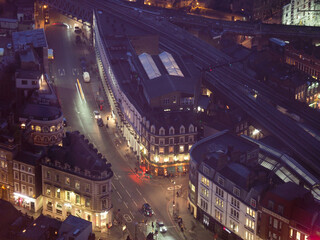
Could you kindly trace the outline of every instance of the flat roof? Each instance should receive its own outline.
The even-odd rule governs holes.
[[[22,118],[28,118],[38,120],[42,120],[40,121],[46,120],[46,121],[50,120],[54,120],[59,118],[60,116],[61,118],[62,113],[60,108],[55,106],[51,106],[38,104],[27,103],[24,107],[20,116]]]
[[[190,155],[193,159],[195,161],[199,164],[208,158],[209,155],[213,154],[218,152],[227,153],[228,147],[232,147],[234,152],[234,150],[239,151],[245,153],[252,151],[260,147],[256,144],[244,139],[242,139],[228,132],[228,130],[225,130],[218,133],[203,139],[194,144],[190,151]]]
[[[12,34],[12,38],[14,50],[17,51],[24,48],[22,47],[25,45],[34,45],[32,46],[36,48],[41,47],[48,47],[48,46],[45,34],[44,29],[40,28],[42,29],[26,30],[28,31],[14,32]]]

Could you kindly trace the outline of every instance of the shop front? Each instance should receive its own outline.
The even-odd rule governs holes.
[[[19,206],[27,209],[33,211],[35,211],[35,205],[36,199],[29,197],[19,193],[14,192],[13,194],[14,196],[14,203]]]

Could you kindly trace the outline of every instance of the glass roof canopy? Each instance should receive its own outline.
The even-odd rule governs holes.
[[[155,63],[150,55],[146,53],[143,53],[139,55],[139,59],[149,78],[149,79],[153,79],[158,77],[162,75],[161,74]]]
[[[165,67],[169,74],[170,75],[184,77],[184,76],[176,62],[170,53],[164,51],[160,54],[159,55],[160,58]]]
[[[285,182],[293,182],[299,184],[301,178],[306,184],[305,188],[309,189],[317,200],[320,201],[320,181],[303,167],[295,160],[282,152],[277,150],[247,136],[243,135],[241,136],[246,139],[259,145],[260,149],[264,151],[267,154],[259,153],[259,164],[264,167],[272,171],[280,178]]]

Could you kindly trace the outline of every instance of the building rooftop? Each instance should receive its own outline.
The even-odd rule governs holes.
[[[48,47],[44,29],[35,29],[33,30],[24,31],[18,32],[13,32],[12,35],[13,47],[15,51],[23,50],[25,45],[33,45],[34,48],[42,47],[46,48]]]
[[[196,161],[200,164],[202,162],[214,153],[220,152],[225,154],[228,152],[228,148],[232,147],[232,150],[241,152],[243,154],[256,150],[258,147],[258,145],[254,144],[248,140],[244,141],[240,138],[228,132],[228,130],[225,130],[218,133],[201,140],[194,144],[190,152],[190,156]]]
[[[42,154],[34,154],[30,152],[24,151],[19,151],[16,156],[15,159],[15,160],[26,163],[26,164],[33,165],[35,166],[40,159],[41,157],[42,159]]]
[[[157,41],[158,34],[155,32],[149,32],[135,25],[131,25],[125,21],[119,18],[112,17],[106,14],[97,14],[97,19],[100,23],[101,33],[104,37],[104,45],[107,53],[110,57],[111,66],[120,87],[132,103],[136,106],[137,110],[145,115],[149,120],[156,121],[152,114],[150,116],[151,109],[149,105],[150,99],[174,91],[186,91],[186,94],[194,94],[194,88],[200,74],[193,63],[192,59],[187,57],[182,60],[182,56],[178,56],[173,52],[168,52],[164,49],[159,49],[159,45]],[[159,116],[161,120],[165,114],[161,113]],[[103,24],[108,22],[113,24]]]
[[[59,107],[53,106],[43,105],[39,104],[27,103],[23,109],[21,115],[20,113],[20,118],[33,119],[44,121],[54,120],[60,118],[62,114],[61,110]]]
[[[63,222],[59,230],[59,236],[63,236],[64,234],[69,235],[78,236],[84,230],[88,228],[91,228],[91,229],[90,233],[92,231],[92,223],[81,218],[71,215],[69,215]]]
[[[259,159],[258,161],[261,166],[268,169],[272,171],[284,182],[292,182],[298,185],[302,181],[308,188],[312,189],[312,193],[319,202],[320,200],[319,174],[315,175],[305,168],[299,163],[294,159],[285,153],[277,149],[266,144],[262,141],[255,140],[248,137],[242,134],[242,137],[254,143],[259,145],[260,150]]]
[[[112,177],[113,173],[111,169],[111,165],[93,146],[93,145],[78,132],[67,132],[66,136],[63,140],[63,146],[49,146],[47,154],[48,159],[46,160],[45,164],[58,168],[63,168],[64,170],[76,175],[86,175],[86,178],[97,179],[108,179]],[[56,164],[57,161],[60,164]]]
[[[26,70],[20,69],[16,71],[16,78],[31,79],[39,80],[41,76],[41,72],[40,71]]]
[[[57,236],[59,228],[60,228],[61,224],[61,222],[55,219],[45,216],[41,214],[33,223],[19,234],[20,239],[47,239],[52,235],[50,234],[55,235]]]
[[[0,239],[9,239],[7,238],[8,236],[7,235],[11,225],[12,224],[20,217],[22,216],[22,213],[17,210],[12,204],[4,200],[0,199],[0,216],[4,216],[0,218]]]
[[[306,194],[310,193],[310,191],[300,186],[295,183],[291,182],[287,182],[279,185],[277,185],[270,191],[282,198],[288,200],[286,201],[291,201],[297,198],[304,198]]]

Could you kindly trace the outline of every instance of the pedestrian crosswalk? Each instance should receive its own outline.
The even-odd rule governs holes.
[[[63,69],[58,69],[58,74],[61,76],[65,76],[66,72],[65,74],[65,69],[61,68]]]
[[[80,70],[77,68],[73,68],[72,71],[73,75],[76,76],[80,75]]]
[[[75,76],[79,76],[81,73],[80,69],[78,68],[72,68],[72,75]],[[66,72],[64,68],[59,68],[58,71],[58,75],[61,76],[65,76],[66,74]]]

